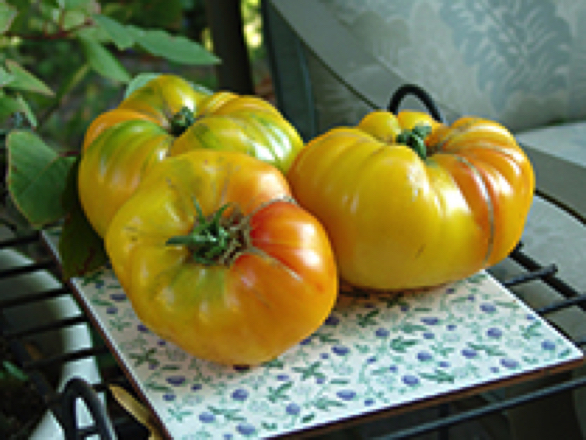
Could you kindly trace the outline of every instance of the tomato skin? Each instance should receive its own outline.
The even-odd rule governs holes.
[[[531,203],[534,189],[534,174],[530,163],[509,132],[497,123],[477,118],[461,118],[450,127],[433,120],[427,114],[409,111],[396,115],[378,110],[366,116],[357,127],[335,128],[310,142],[298,156],[288,174],[293,193],[300,204],[316,216],[328,231],[336,257],[341,278],[352,285],[379,290],[399,290],[433,286],[466,277],[505,258],[520,238]],[[412,148],[397,141],[397,134],[404,129],[418,126],[429,126],[431,133],[424,139],[427,156],[424,160]]]
[[[211,149],[243,152],[277,166],[283,172],[287,171],[294,157],[303,146],[300,136],[272,105],[260,98],[236,95],[228,92],[218,92],[210,95],[194,88],[186,81],[174,75],[160,75],[132,93],[115,108],[100,115],[91,123],[85,134],[78,178],[78,190],[83,209],[89,221],[100,236],[104,236],[113,215],[133,192],[152,166],[168,157],[197,149]],[[194,122],[180,134],[175,128],[173,118],[185,107],[194,114]]]
[[[274,358],[315,331],[329,315],[337,296],[338,280],[334,257],[326,232],[318,221],[290,199],[290,189],[282,173],[272,166],[242,153],[208,151],[204,150],[172,157],[156,165],[134,193],[115,215],[106,237],[106,247],[115,273],[139,317],[149,328],[160,336],[175,343],[198,358],[229,365],[255,365]],[[188,234],[198,221],[194,199],[199,204],[204,215],[210,215],[226,203],[237,207],[249,223],[249,247],[241,250],[231,263],[207,265],[196,262],[186,246],[165,244],[170,237]]]

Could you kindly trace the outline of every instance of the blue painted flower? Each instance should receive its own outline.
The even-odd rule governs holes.
[[[320,356],[320,358],[325,360],[329,358],[329,353],[321,353]]]
[[[514,369],[518,367],[520,365],[519,364],[516,360],[508,358],[504,358],[500,360],[500,364],[504,367],[510,369]]]
[[[194,391],[198,391],[202,389],[203,387],[203,385],[199,383],[198,383],[191,385],[191,390]]]
[[[384,328],[380,327],[382,328],[378,328],[375,333],[376,337],[381,338],[386,338],[388,337],[390,333],[388,329]]]
[[[213,413],[209,412],[206,411],[199,414],[199,420],[203,423],[213,423],[215,420],[215,416]]]
[[[424,324],[429,325],[437,325],[439,322],[439,318],[435,317],[424,317],[420,319]]]
[[[457,327],[457,325],[455,324],[448,324],[446,327],[446,329],[450,331],[454,331]]]
[[[231,396],[233,400],[239,401],[241,402],[246,400],[247,399],[249,394],[247,390],[240,388],[238,388],[233,392]]]
[[[368,358],[367,357],[366,363],[369,364],[375,363],[377,361],[377,357],[376,356],[372,356]]]
[[[280,381],[288,381],[290,379],[289,375],[285,374],[280,374],[276,376],[276,379]]]
[[[389,371],[393,373],[396,373],[398,371],[398,367],[396,365],[393,365],[389,366]]]
[[[297,415],[301,412],[301,407],[297,404],[293,402],[291,402],[286,406],[285,410],[288,415],[296,416]]]
[[[428,340],[434,339],[435,337],[434,333],[430,332],[424,332],[423,335],[424,338]]]
[[[170,376],[166,378],[166,381],[171,385],[175,386],[179,386],[185,383],[185,377],[180,375],[176,375],[174,376]]]
[[[246,372],[250,370],[250,366],[244,365],[234,365],[233,368],[235,371],[240,372]]]
[[[352,390],[341,390],[336,393],[336,394],[339,398],[346,401],[353,400],[356,396],[356,392]]]
[[[112,315],[117,313],[118,312],[118,308],[113,306],[110,306],[106,308],[106,313]]]
[[[339,345],[334,345],[331,349],[333,353],[339,356],[344,356],[348,354],[350,350],[347,346]]]
[[[542,349],[544,350],[551,351],[555,350],[556,346],[555,343],[549,340],[544,340],[541,345]]]
[[[487,313],[491,314],[496,312],[496,308],[494,304],[488,303],[484,303],[480,305],[480,310],[486,313]]]
[[[419,384],[420,382],[419,378],[417,376],[409,374],[405,375],[402,378],[403,383],[404,383],[409,386],[415,386]]]
[[[439,367],[444,368],[448,368],[450,367],[450,363],[446,361],[441,361],[438,363]]]
[[[238,424],[236,428],[237,431],[241,434],[245,436],[251,436],[255,434],[256,434],[256,429],[252,424],[245,422],[241,422],[243,423]]]
[[[310,337],[306,338],[299,342],[300,345],[309,345],[311,343],[312,339],[313,338]]]
[[[141,323],[137,325],[137,329],[139,332],[148,333],[150,330],[143,324]]]
[[[168,402],[174,401],[176,399],[176,395],[171,393],[167,393],[163,395],[163,400],[167,401]]]
[[[431,360],[432,360],[433,356],[428,352],[419,352],[417,355],[417,359],[422,362],[427,362]]]
[[[487,330],[487,336],[493,338],[498,339],[502,337],[502,331],[498,328],[494,328],[494,327]]]
[[[375,400],[371,398],[369,398],[364,400],[364,405],[367,406],[372,406],[375,402]]]
[[[127,298],[124,292],[120,293],[121,292],[115,292],[110,295],[110,298],[114,301],[118,302],[125,301]]]
[[[476,358],[478,356],[478,352],[475,350],[471,348],[463,348],[461,352],[462,355],[467,358],[470,359]]]
[[[339,324],[340,320],[337,316],[333,315],[331,315],[325,320],[324,324],[330,326],[336,326]]]

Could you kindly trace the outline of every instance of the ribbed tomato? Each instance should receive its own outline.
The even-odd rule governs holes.
[[[282,173],[272,166],[241,153],[209,151],[205,150],[172,157],[154,166],[135,193],[117,212],[106,235],[106,247],[115,273],[140,319],[154,332],[199,358],[230,365],[253,365],[272,359],[314,332],[328,316],[337,297],[338,285],[337,269],[327,234],[319,222],[291,199],[289,187]]]
[[[367,115],[357,127],[335,128],[310,142],[298,156],[288,174],[294,195],[298,201],[321,221],[330,235],[341,277],[352,285],[387,290],[408,289],[435,285],[466,277],[505,258],[520,239],[534,193],[534,172],[526,156],[507,129],[495,122],[478,118],[464,117],[449,126],[435,121],[426,113],[403,111],[396,116],[389,112],[377,111]]]
[[[272,164],[286,172],[303,143],[297,132],[270,103],[254,96],[240,96],[229,92],[207,93],[193,87],[182,78],[172,75],[160,75],[132,93],[115,108],[98,116],[89,127],[85,136],[79,171],[78,186],[81,203],[90,222],[98,233],[103,236],[113,215],[132,193],[153,164],[171,156],[195,149],[207,149],[240,151]]]

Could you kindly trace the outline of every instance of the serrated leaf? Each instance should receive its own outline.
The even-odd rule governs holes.
[[[53,96],[53,92],[45,83],[29,72],[13,60],[7,60],[5,63],[8,70],[14,77],[7,87],[13,89],[18,89],[37,93],[49,96]]]
[[[89,64],[96,72],[105,77],[122,82],[127,82],[130,80],[130,76],[126,70],[114,56],[104,47],[99,42],[84,38],[78,38],[81,44]]]
[[[105,31],[117,47],[121,50],[126,49],[134,45],[134,41],[133,34],[124,25],[109,17],[102,15],[94,15],[93,19],[102,30]]]
[[[14,19],[17,15],[17,9],[11,5],[4,3],[0,3],[0,33],[6,32],[11,26]]]
[[[66,180],[66,186],[63,197],[63,204],[66,208],[68,213],[63,224],[59,245],[59,252],[64,280],[85,275],[98,269],[106,264],[108,260],[102,239],[94,230],[87,219],[80,204],[77,189],[77,175],[79,162],[77,161],[71,168]]]
[[[153,79],[157,78],[161,74],[155,73],[140,73],[130,80],[125,90],[124,94],[124,98],[126,98],[136,90],[142,87],[146,84]]]
[[[173,36],[162,30],[142,30],[135,27],[133,31],[136,42],[144,49],[154,55],[159,56],[178,63],[193,65],[205,65],[216,64],[221,61],[201,45],[182,36]]]
[[[10,195],[19,210],[27,219],[33,227],[40,227],[57,221],[65,216],[67,212],[62,199],[65,189],[68,174],[74,162],[74,158],[60,156],[43,142],[37,135],[29,131],[16,130],[10,133],[6,142],[9,158],[9,165],[7,181]]]

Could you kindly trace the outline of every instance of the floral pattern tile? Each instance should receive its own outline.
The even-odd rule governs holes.
[[[308,429],[371,412],[396,408],[415,402],[550,368],[582,359],[582,352],[484,271],[444,287],[417,293],[371,295],[359,292],[343,293],[331,315],[315,333],[276,359],[258,367],[225,367],[197,359],[153,334],[138,319],[112,271],[104,269],[87,277],[74,280],[79,296],[116,351],[131,377],[173,439],[213,439],[266,438]],[[54,246],[60,231],[54,229],[46,234]]]

